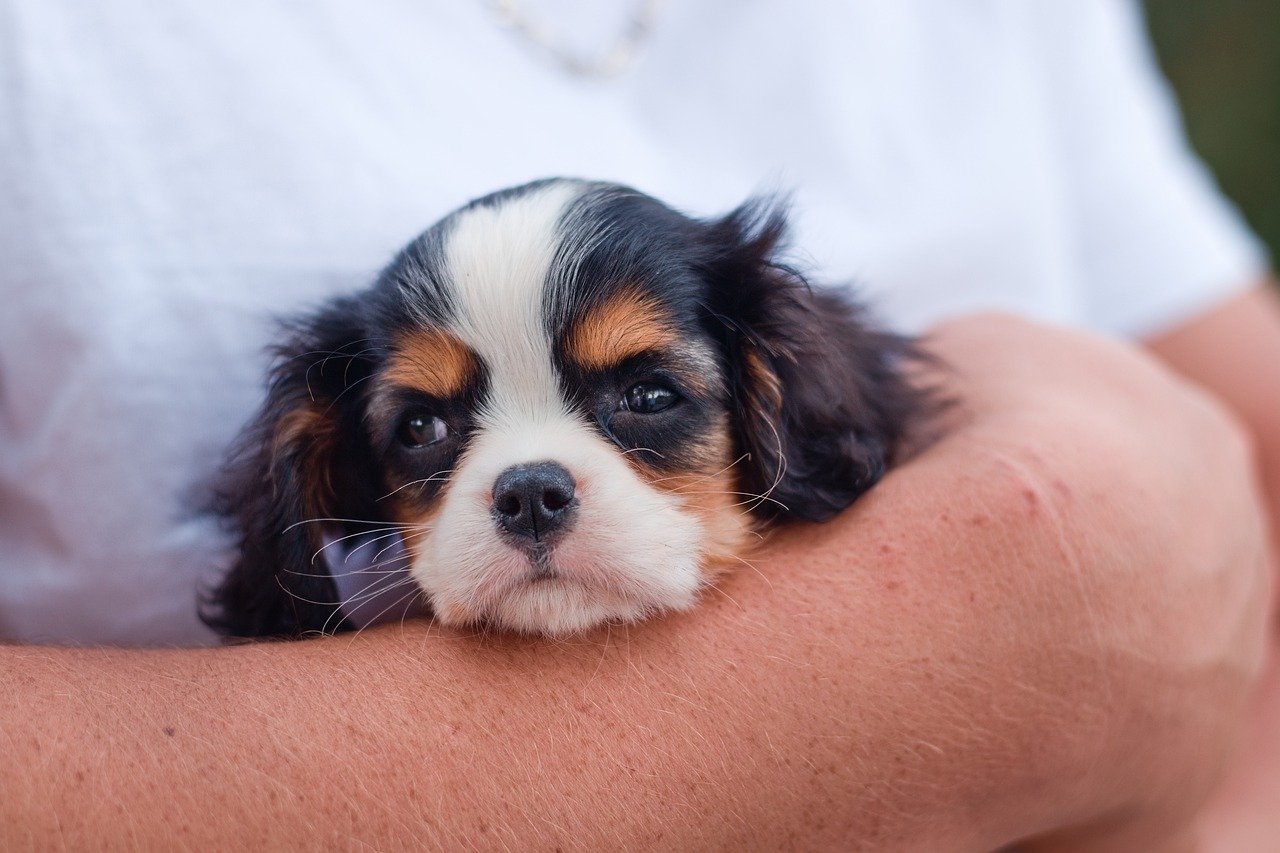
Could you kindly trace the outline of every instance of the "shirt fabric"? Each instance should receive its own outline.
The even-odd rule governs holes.
[[[213,522],[184,510],[260,400],[273,319],[366,284],[398,247],[451,208],[490,190],[556,174],[624,182],[700,216],[726,211],[756,191],[794,193],[796,260],[823,282],[853,282],[886,319],[908,331],[968,310],[1001,309],[1120,335],[1138,335],[1183,321],[1256,278],[1265,258],[1184,142],[1175,107],[1153,64],[1136,7],[1121,0],[1028,3],[1024,0],[808,0],[684,0],[666,5],[638,61],[618,79],[587,81],[567,75],[496,22],[488,4],[453,0],[228,0],[121,0],[97,5],[60,0],[0,0],[0,637],[74,642],[197,643],[212,640],[196,617],[196,590],[228,565],[231,544]],[[544,0],[520,7],[577,46],[607,47],[632,5]]]

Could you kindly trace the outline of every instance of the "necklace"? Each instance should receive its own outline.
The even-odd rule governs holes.
[[[618,76],[632,66],[641,50],[650,38],[664,0],[636,0],[620,34],[608,49],[594,55],[584,55],[568,47],[558,33],[526,15],[517,0],[488,0],[488,4],[500,25],[536,49],[567,73],[585,79],[604,79]]]

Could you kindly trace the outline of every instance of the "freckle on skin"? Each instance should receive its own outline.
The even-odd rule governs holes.
[[[1038,513],[1039,501],[1039,497],[1035,490],[1030,488],[1023,488],[1022,493],[1024,499],[1028,505],[1030,515],[1034,517]]]
[[[895,590],[899,589],[902,585],[900,581],[896,580],[889,580],[885,582],[884,586],[886,590]]]

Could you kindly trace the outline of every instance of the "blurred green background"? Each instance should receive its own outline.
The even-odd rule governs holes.
[[[1146,0],[1148,21],[1163,67],[1178,94],[1192,144],[1215,171],[1222,188],[1236,201],[1255,230],[1269,245],[1274,265],[1280,263],[1280,0]]]

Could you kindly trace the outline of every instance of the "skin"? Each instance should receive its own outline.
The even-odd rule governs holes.
[[[1265,285],[1223,305],[1191,323],[1148,341],[1150,350],[1184,376],[1207,388],[1228,405],[1248,428],[1256,445],[1259,476],[1267,491],[1276,566],[1280,566],[1280,452],[1280,298],[1275,287]],[[1252,711],[1248,736],[1249,746],[1205,812],[1200,833],[1205,849],[1226,851],[1265,850],[1275,846],[1276,816],[1280,813],[1280,634],[1274,616],[1268,644],[1269,662]]]
[[[931,343],[953,368],[941,381],[964,402],[948,437],[898,469],[854,508],[828,524],[782,530],[695,611],[559,643],[465,635],[416,623],[325,640],[198,650],[0,648],[0,667],[15,685],[0,693],[0,847],[69,845],[312,848],[320,845],[572,849],[874,848],[984,850],[1024,838],[1032,848],[1158,849],[1187,843],[1191,820],[1236,745],[1262,659],[1269,579],[1263,518],[1246,431],[1215,402],[1124,346],[1003,317],[978,317],[940,328]]]

